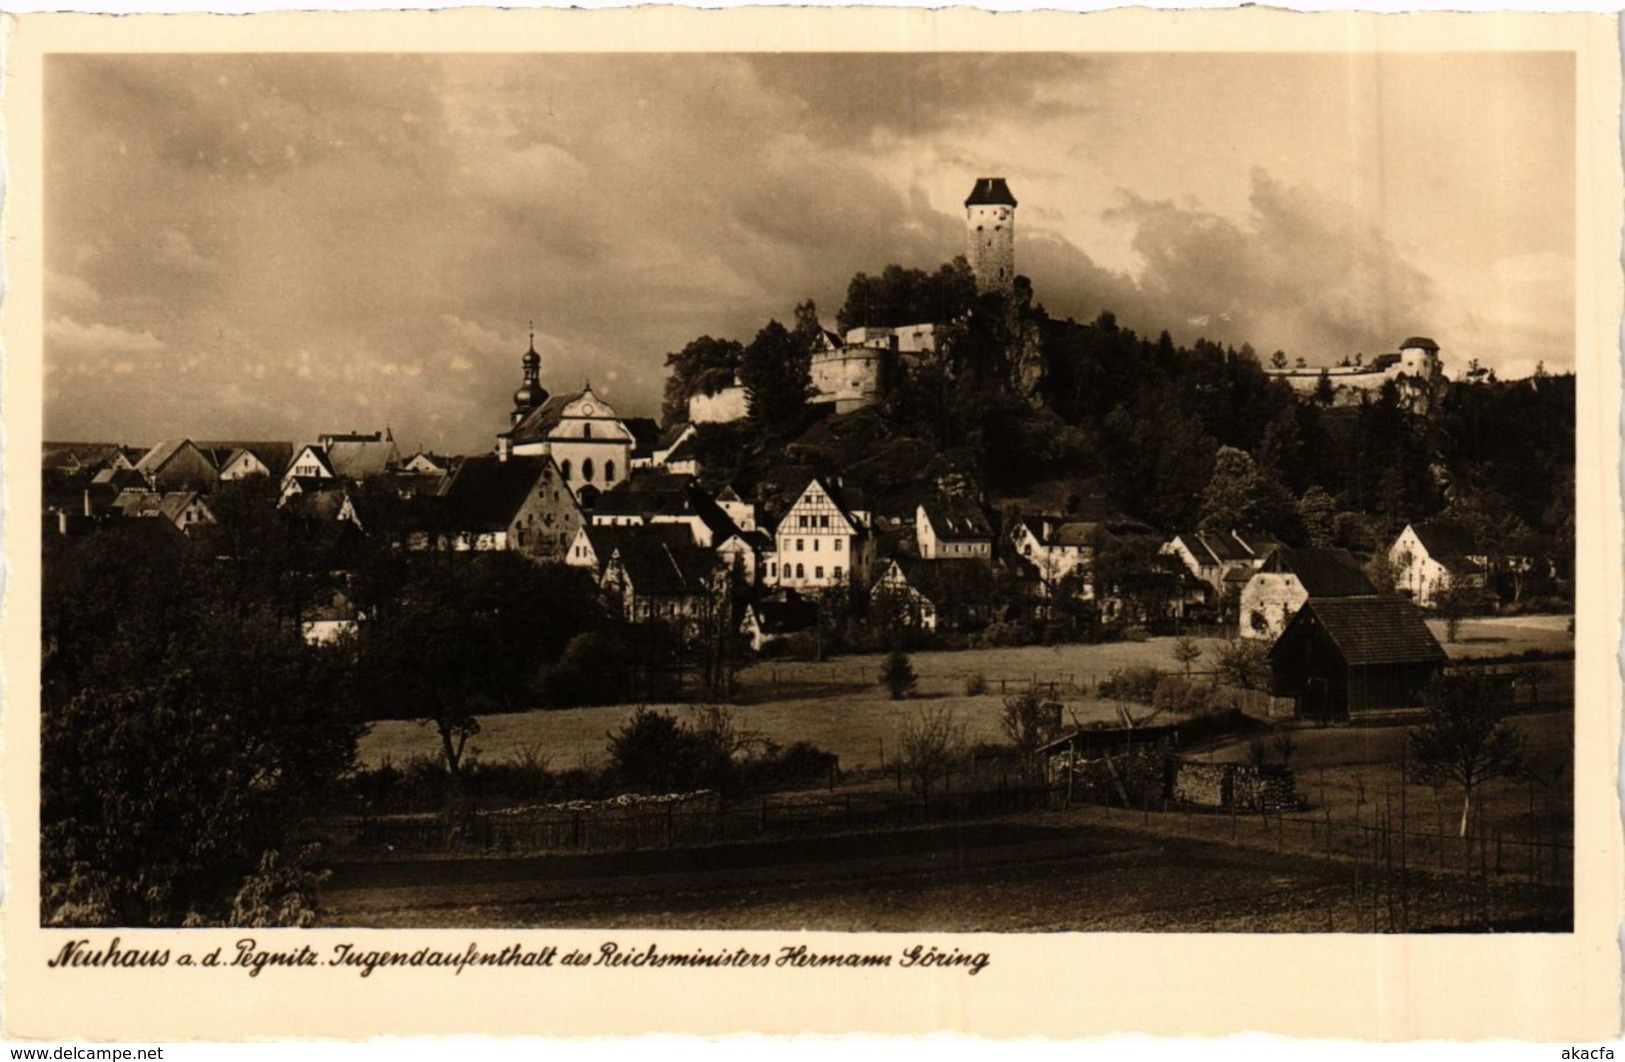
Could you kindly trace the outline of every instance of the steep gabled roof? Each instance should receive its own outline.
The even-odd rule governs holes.
[[[1474,556],[1482,552],[1470,531],[1462,525],[1448,521],[1429,521],[1412,525],[1413,531],[1431,557],[1436,560]]]
[[[689,527],[682,524],[650,524],[629,526],[585,525],[582,529],[601,564],[607,561],[617,549],[624,547],[637,548],[636,543],[648,543],[655,547],[687,547],[695,544]]]
[[[147,473],[156,472],[184,447],[191,444],[189,439],[169,439],[160,442],[147,451],[136,464],[136,469]]]
[[[620,544],[614,552],[612,560],[617,564],[635,593],[641,596],[683,596],[703,592],[705,578],[716,566],[715,552],[692,546],[670,546],[650,538],[632,538]]]
[[[312,444],[300,448],[297,452],[297,457],[302,457],[308,452],[319,465],[326,470],[329,476],[337,476],[332,463],[320,446]],[[294,477],[299,480],[323,478],[321,477]],[[286,468],[291,470],[295,461],[291,458]]]
[[[1293,617],[1269,654],[1273,659],[1312,625],[1318,625],[1335,645],[1346,663],[1353,666],[1411,663],[1445,663],[1449,658],[1427,627],[1421,610],[1407,600],[1395,596],[1375,595],[1358,597],[1310,599]]]
[[[184,511],[199,499],[199,495],[195,492],[170,492],[161,496],[157,509],[161,515],[178,524]]]
[[[1365,574],[1357,558],[1346,550],[1319,548],[1293,549],[1280,546],[1271,552],[1259,570],[1270,573],[1290,573],[1296,576],[1311,597],[1345,597],[1377,594],[1378,590]]]
[[[452,478],[445,491],[443,512],[453,528],[460,531],[481,532],[503,531],[508,528],[540,478],[551,459],[544,456],[511,456],[504,460],[493,454],[468,457]]]
[[[223,470],[244,452],[250,453],[274,475],[281,475],[291,463],[294,447],[291,442],[273,441],[200,442],[197,444],[205,450],[225,455],[216,460],[216,466]]]
[[[927,520],[938,539],[990,539],[993,533],[991,526],[979,506],[967,499],[959,498],[934,498],[922,503]]]

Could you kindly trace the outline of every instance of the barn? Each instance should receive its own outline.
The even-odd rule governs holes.
[[[1421,610],[1402,598],[1386,596],[1310,599],[1291,619],[1269,653],[1273,695],[1295,698],[1298,715],[1319,718],[1342,719],[1419,705],[1427,685],[1447,662],[1446,654],[1425,624]]]

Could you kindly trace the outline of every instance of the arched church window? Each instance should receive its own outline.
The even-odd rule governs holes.
[[[589,482],[593,479],[594,473],[594,466],[591,458],[588,458],[583,461],[582,470],[584,481]]]
[[[592,438],[592,425],[589,423],[583,425],[582,438],[587,439]]]
[[[561,469],[561,475],[564,481],[569,482],[572,480],[572,462],[567,459],[562,462]]]
[[[616,477],[616,472],[614,460],[610,460],[605,462],[604,477],[606,484],[613,483]]]

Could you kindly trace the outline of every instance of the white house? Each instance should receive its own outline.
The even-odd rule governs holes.
[[[580,391],[553,396],[522,415],[514,427],[498,436],[498,452],[523,456],[551,455],[570,491],[588,508],[601,493],[619,485],[628,475],[636,439],[612,407],[592,390],[589,384]]]
[[[1408,595],[1420,606],[1431,607],[1437,594],[1452,585],[1484,588],[1489,559],[1465,527],[1445,521],[1433,521],[1406,526],[1389,549],[1389,561],[1396,574],[1396,589]]]
[[[1239,630],[1242,637],[1272,641],[1279,637],[1294,614],[1312,599],[1370,596],[1378,591],[1366,576],[1357,559],[1349,551],[1338,549],[1292,549],[1280,547],[1269,553],[1264,562],[1245,584],[1239,596]]]
[[[1076,572],[1080,573],[1079,597],[1084,600],[1092,600],[1096,594],[1093,582],[1094,559],[1101,530],[1098,524],[1080,521],[1066,521],[1058,517],[1024,515],[1012,521],[1008,533],[1010,544],[1017,556],[1030,565],[1044,588],[1053,588]]]
[[[966,499],[935,499],[917,506],[915,523],[917,550],[920,558],[926,560],[951,559],[970,559],[991,563],[993,534],[991,526],[978,506]]]
[[[856,497],[849,498],[837,485],[817,476],[811,480],[775,529],[776,559],[768,563],[768,583],[782,587],[817,590],[845,585],[855,579],[868,580],[873,561],[873,538],[870,525],[871,514]]]

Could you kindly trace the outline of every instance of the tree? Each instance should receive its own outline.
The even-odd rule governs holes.
[[[778,436],[792,433],[801,425],[811,391],[810,372],[810,351],[801,339],[774,319],[762,329],[742,354],[738,376],[747,393],[751,421],[760,429],[765,429]]]
[[[693,395],[714,393],[730,385],[741,366],[744,349],[737,341],[717,339],[707,335],[691,341],[680,351],[666,354],[667,373],[662,410],[663,423],[669,425],[686,421],[688,417],[688,400]]]
[[[1317,548],[1329,548],[1335,546],[1337,509],[1335,499],[1318,484],[1308,488],[1298,500],[1297,512],[1306,534],[1310,546]]]
[[[915,791],[924,794],[939,780],[943,778],[962,757],[965,745],[965,727],[951,709],[945,707],[921,708],[905,726],[899,740],[899,756],[902,769],[911,779]]]
[[[1203,655],[1203,649],[1192,637],[1185,635],[1175,640],[1172,651],[1175,661],[1183,665],[1186,676],[1189,676],[1192,664]]]
[[[210,557],[183,540],[175,557],[130,547],[121,534],[97,531],[45,565],[46,628],[56,646],[42,669],[40,802],[42,919],[57,925],[177,926],[283,922],[306,925],[313,916],[314,878],[295,839],[352,761],[359,732],[344,652],[306,646],[271,594],[242,587]]]
[[[1057,728],[1059,707],[1055,706],[1053,711],[1047,710],[1034,692],[1028,691],[1005,699],[999,720],[1001,730],[1015,748],[1021,759],[1024,769],[1030,768],[1039,748],[1054,737]]]
[[[1267,488],[1265,479],[1250,454],[1233,447],[1220,447],[1215,459],[1212,474],[1203,493],[1199,527],[1203,530],[1224,531],[1264,527],[1266,522]]]
[[[1458,640],[1463,620],[1476,611],[1484,596],[1476,589],[1468,586],[1463,582],[1446,577],[1432,594],[1432,603],[1438,616],[1445,621],[1447,643],[1454,643]]]
[[[917,677],[907,654],[899,649],[891,652],[885,659],[881,668],[881,682],[888,689],[891,700],[901,700],[916,687]]]
[[[1220,645],[1215,656],[1215,683],[1229,685],[1248,690],[1262,689],[1267,686],[1270,673],[1267,655],[1269,646],[1265,642],[1252,639],[1232,638]]]
[[[1317,379],[1313,395],[1314,401],[1321,406],[1329,407],[1334,404],[1336,397],[1336,388],[1331,379],[1329,373],[1323,368]]]
[[[1437,787],[1451,782],[1464,792],[1459,836],[1467,837],[1474,795],[1488,780],[1519,777],[1524,765],[1525,736],[1505,721],[1510,706],[1497,701],[1489,684],[1479,672],[1466,670],[1438,676],[1428,690],[1425,722],[1409,733],[1412,771],[1416,780]]]
[[[1270,362],[1271,367],[1277,370],[1282,370],[1286,368],[1288,363],[1288,358],[1283,350],[1278,349],[1271,355]]]

